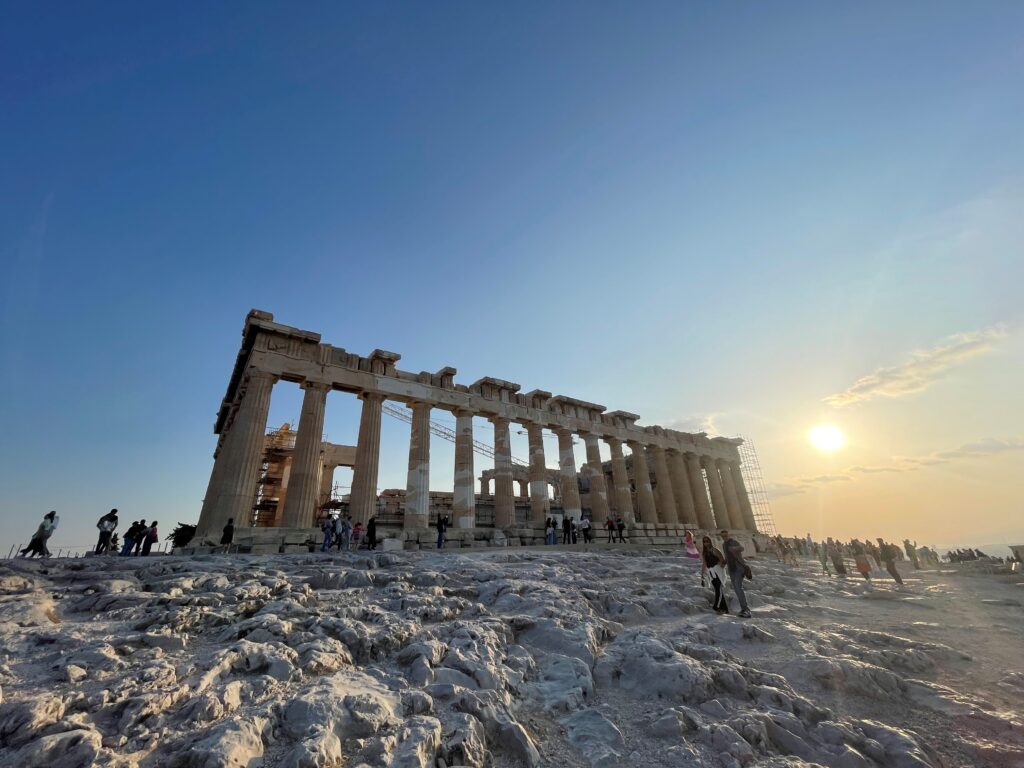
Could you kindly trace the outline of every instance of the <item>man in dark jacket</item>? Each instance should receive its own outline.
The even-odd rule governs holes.
[[[749,569],[742,556],[744,549],[742,545],[730,535],[729,531],[723,529],[720,534],[723,541],[723,549],[725,556],[727,569],[735,593],[740,603],[741,610],[738,615],[742,618],[749,618],[751,614],[747,603],[743,586],[743,581]]]
[[[367,523],[366,532],[367,546],[369,550],[375,550],[377,543],[377,526],[375,517],[371,517]]]
[[[447,536],[445,536],[448,524],[448,517],[438,514],[436,525],[437,535],[437,548],[443,548]]]

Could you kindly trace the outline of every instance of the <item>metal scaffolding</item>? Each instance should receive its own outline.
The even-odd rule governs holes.
[[[398,406],[385,402],[382,407],[383,412],[406,423],[412,423],[412,414],[410,410],[404,407]],[[454,430],[441,423],[430,420],[430,432],[454,444],[456,440],[456,434]],[[473,444],[474,451],[493,460],[495,456],[494,447],[488,444],[474,439]],[[512,464],[526,467],[529,463],[512,455],[511,460]]]
[[[741,471],[748,493],[758,531],[773,536],[778,534],[771,510],[755,446],[750,439],[742,436],[743,443],[738,447],[741,460]]]

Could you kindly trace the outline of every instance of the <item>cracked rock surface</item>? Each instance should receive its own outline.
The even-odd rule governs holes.
[[[70,561],[4,561],[0,570],[0,765],[17,767],[270,768],[513,766],[669,766],[885,768],[1024,767],[1024,610],[1024,589],[1011,582],[956,578],[935,571],[906,573],[907,587],[828,578],[809,562],[793,567],[757,560],[747,594],[755,615],[749,620],[713,614],[696,563],[668,550],[524,551],[79,559]]]

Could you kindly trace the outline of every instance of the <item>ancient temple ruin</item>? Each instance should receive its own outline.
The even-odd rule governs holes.
[[[323,515],[343,511],[362,523],[376,516],[383,536],[407,548],[434,541],[430,525],[439,513],[450,515],[449,546],[541,544],[547,517],[590,517],[598,529],[609,516],[623,516],[633,542],[677,543],[685,530],[729,529],[750,535],[757,527],[740,465],[739,440],[637,424],[636,414],[536,389],[521,395],[519,384],[486,376],[469,385],[455,383],[455,368],[416,373],[398,370],[399,354],[378,349],[365,357],[322,342],[320,335],[274,322],[273,314],[253,309],[246,318],[240,350],[214,426],[219,441],[193,547],[216,544],[228,519],[236,521],[236,539],[256,552],[303,548],[318,538],[318,524]],[[377,494],[382,409],[386,401],[399,401],[412,410],[407,487]],[[430,418],[434,408],[452,413],[456,420],[453,492],[430,492]],[[356,446],[333,445],[322,440],[327,395],[331,390],[352,393],[363,401]],[[297,431],[288,426],[266,433],[272,388],[281,380],[298,383],[305,392]],[[494,426],[493,467],[474,468],[473,417],[487,418]],[[525,467],[512,463],[509,432],[512,423],[525,427],[530,457]],[[344,499],[332,498],[330,480],[337,466],[353,467],[351,494]],[[544,429],[558,436],[559,469],[546,467]],[[573,449],[574,436],[585,442],[587,460],[578,469]],[[608,446],[611,461],[601,460],[600,441]]]

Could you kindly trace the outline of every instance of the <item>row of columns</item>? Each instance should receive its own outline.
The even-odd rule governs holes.
[[[592,517],[600,523],[612,512],[608,497],[626,522],[684,524],[704,528],[755,528],[752,509],[738,464],[629,440],[636,491],[636,511],[621,440],[583,433],[587,459],[581,471],[588,483]],[[214,536],[230,517],[240,524],[250,517],[263,446],[272,388],[278,377],[256,370],[248,371],[239,402],[218,451],[202,511],[199,535]],[[306,382],[282,524],[286,527],[313,526],[322,473],[320,457],[328,384]],[[383,395],[364,392],[350,501],[350,513],[355,521],[365,522],[375,514]],[[429,520],[430,404],[412,401],[412,424],[409,453],[404,527],[412,531],[426,528]],[[470,529],[475,526],[475,485],[472,412],[456,410],[453,526]],[[514,527],[515,516],[509,418],[489,417],[494,427],[495,527]],[[526,423],[529,451],[529,492],[532,522],[539,523],[551,516],[542,424]],[[578,520],[582,513],[572,431],[557,427],[561,497],[564,515]],[[598,440],[604,439],[611,450],[612,489],[607,489]],[[652,467],[657,485],[653,489],[649,478]]]

